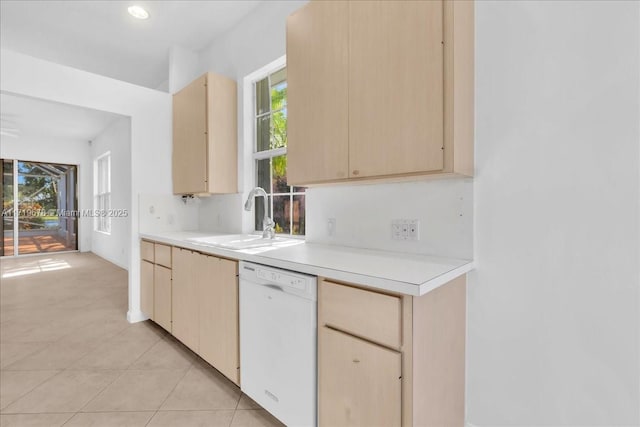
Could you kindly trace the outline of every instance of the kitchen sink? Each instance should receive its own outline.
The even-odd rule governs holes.
[[[260,235],[246,234],[239,234],[235,235],[209,236],[188,239],[188,241],[205,246],[209,246],[232,250],[240,250],[271,247],[273,248],[282,247],[286,247],[304,243],[304,240],[279,237],[275,237],[274,239],[264,238]]]

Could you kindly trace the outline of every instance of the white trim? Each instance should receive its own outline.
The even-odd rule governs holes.
[[[111,151],[109,150],[98,156],[94,159],[95,161],[99,160],[104,157],[109,156],[111,155]]]
[[[262,160],[287,154],[287,147],[282,147],[274,149],[255,152],[253,155],[253,159],[256,160]]]
[[[255,152],[255,101],[254,84],[269,74],[277,70],[286,66],[286,56],[285,54],[255,71],[247,75],[243,79],[242,87],[243,93],[242,104],[243,126],[243,134],[242,149],[238,151],[242,153],[242,167],[238,169],[243,170],[242,183],[242,195],[241,202],[244,203],[250,191],[255,187],[256,179],[254,162],[256,161]],[[255,230],[254,211],[248,212],[242,210],[243,214],[243,230],[252,233],[262,233]]]
[[[256,82],[275,71],[286,66],[286,55],[284,55],[279,58],[264,66],[248,75],[244,79],[244,85],[246,90],[248,83],[250,92],[254,92],[253,91],[251,86]]]
[[[130,309],[127,313],[127,321],[130,323],[136,323],[144,321],[149,319],[142,311],[138,310],[132,310]]]
[[[111,209],[111,151],[109,150],[96,157],[93,162],[93,176],[94,180],[93,187],[93,204],[94,212],[98,212],[99,210],[105,210],[107,211]],[[111,235],[111,217],[107,215],[105,216],[95,216],[93,227],[93,231],[107,235]],[[106,182],[102,182],[102,177],[100,173],[100,165],[106,162]],[[101,208],[101,201],[106,197],[109,203],[104,209]]]
[[[6,255],[0,256],[0,259],[21,258],[33,257],[37,256],[54,255],[66,254],[77,253],[81,253],[81,251],[77,250],[70,250],[68,251],[57,251],[43,252],[23,254],[13,255]]]
[[[287,154],[287,147],[282,147],[269,150],[257,151],[256,142],[256,118],[273,115],[274,111],[256,115],[256,106],[255,83],[277,72],[286,67],[286,54],[246,76],[243,80],[243,126],[244,130],[243,161],[242,169],[244,170],[244,196],[256,186],[256,161],[269,159]],[[291,185],[291,191],[283,194],[277,193],[272,194],[270,187],[268,191],[270,209],[273,214],[273,196],[278,195],[289,196],[290,200],[289,209],[290,222],[293,220],[293,197],[307,194],[303,192],[294,191]],[[245,216],[248,227],[243,227],[251,233],[260,233],[255,228],[255,219],[251,212]],[[285,234],[289,236],[298,236],[291,234]]]
[[[12,184],[13,188],[13,203],[14,207],[13,226],[13,252],[14,256],[20,255],[19,252],[19,189],[18,180],[19,176],[18,169],[18,160],[13,158],[13,180]]]

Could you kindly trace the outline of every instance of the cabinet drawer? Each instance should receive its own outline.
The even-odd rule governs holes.
[[[402,310],[400,297],[388,295],[353,287],[330,282],[322,280],[321,284],[320,301],[320,307],[323,323],[330,326],[390,347],[397,348],[401,347],[401,326]]]
[[[171,269],[172,264],[171,263],[171,246],[155,243],[155,263]]]
[[[155,262],[154,257],[154,244],[155,243],[143,240],[142,239],[140,247],[141,251],[141,259],[146,260],[150,262]]]

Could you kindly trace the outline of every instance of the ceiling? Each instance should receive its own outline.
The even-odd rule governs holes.
[[[264,0],[166,1],[71,0],[67,1],[51,0],[40,1],[36,0],[1,0],[0,5],[0,47],[76,68],[155,89],[168,80],[168,61],[170,48],[177,45],[187,49],[198,51],[207,46],[217,37],[227,31]],[[128,15],[127,8],[134,4],[142,6],[151,14],[148,20],[138,20]]]
[[[117,118],[122,116],[116,114],[32,98],[4,93],[0,93],[1,140],[23,140],[48,138],[52,140],[86,141],[91,140],[98,135],[111,123]]]

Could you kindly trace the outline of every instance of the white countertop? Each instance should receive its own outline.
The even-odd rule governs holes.
[[[416,296],[422,295],[473,269],[474,265],[472,260],[445,258],[431,256],[374,250],[303,242],[293,246],[278,248],[268,247],[240,250],[229,250],[200,244],[187,240],[193,238],[220,235],[224,234],[196,232],[159,232],[157,233],[141,233],[140,237],[146,239],[194,250],[223,257],[241,260],[323,277],[378,289]]]

